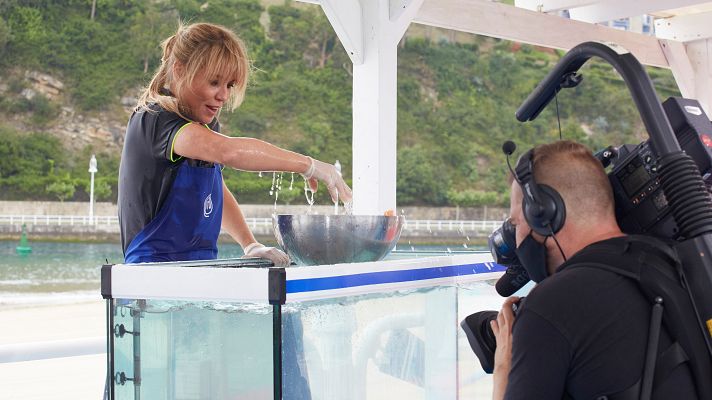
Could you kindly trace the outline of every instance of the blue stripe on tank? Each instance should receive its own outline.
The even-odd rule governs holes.
[[[313,292],[318,291],[340,289],[352,287],[381,284],[407,282],[477,274],[493,272],[502,272],[507,269],[499,264],[491,263],[479,263],[405,270],[375,272],[327,277],[287,280],[286,285],[288,294],[293,293]]]

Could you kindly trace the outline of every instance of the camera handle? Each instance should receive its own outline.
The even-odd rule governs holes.
[[[576,46],[567,52],[520,106],[515,115],[518,120],[522,122],[534,120],[562,88],[571,87],[568,83],[570,79],[591,57],[596,56],[602,58],[614,67],[624,80],[636,105],[656,151],[661,156],[681,149],[677,141],[673,130],[655,91],[653,84],[646,71],[637,59],[629,52],[616,45],[593,42],[585,42]]]

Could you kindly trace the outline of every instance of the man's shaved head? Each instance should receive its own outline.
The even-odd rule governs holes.
[[[578,225],[587,225],[594,224],[604,218],[612,218],[614,214],[614,205],[612,189],[607,176],[601,164],[587,147],[574,142],[565,140],[536,146],[533,153],[533,173],[537,184],[545,184],[557,190],[565,202],[567,223],[574,223]]]

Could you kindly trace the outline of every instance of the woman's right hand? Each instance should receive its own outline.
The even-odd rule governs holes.
[[[352,191],[342,178],[341,174],[334,165],[328,164],[309,157],[311,163],[308,169],[303,175],[307,180],[312,191],[316,192],[318,185],[318,181],[322,181],[327,187],[333,202],[340,200],[344,203],[352,202]]]

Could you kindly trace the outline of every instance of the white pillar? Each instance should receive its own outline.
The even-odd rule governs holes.
[[[685,44],[686,50],[691,63],[694,75],[694,88],[695,98],[699,101],[708,117],[712,119],[712,39],[707,39],[692,41]]]
[[[705,12],[655,20],[656,35],[660,40],[661,46],[683,97],[693,98],[699,101],[708,117],[712,117],[712,26],[709,22],[712,17],[712,12]]]
[[[90,172],[90,199],[89,216],[93,224],[94,208],[94,175],[97,171],[97,162],[95,156],[93,153],[90,160],[90,164],[88,172]]]
[[[424,0],[322,0],[321,5],[350,57],[353,63],[353,188],[354,192],[353,213],[363,215],[380,215],[389,209],[396,210],[396,175],[397,61],[397,45]]]
[[[379,215],[390,209],[396,210],[396,180],[397,82],[397,42],[399,38],[394,38],[388,19],[388,2],[376,0],[367,0],[362,3],[367,34],[364,41],[364,60],[363,64],[353,66],[353,163],[354,214],[364,214]]]
[[[93,219],[94,213],[94,172],[91,172],[90,185],[90,200],[89,217]]]
[[[712,117],[712,39],[704,39],[692,41],[685,43],[660,39],[661,45],[681,94],[684,97],[698,100],[708,117]]]

